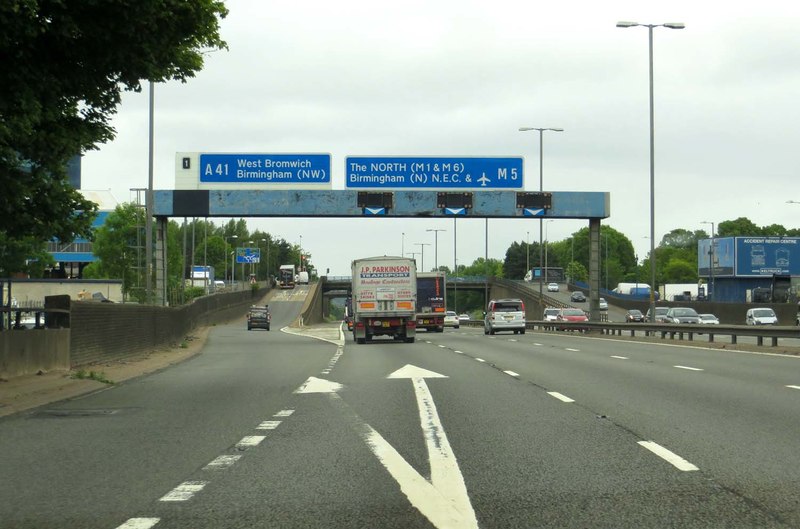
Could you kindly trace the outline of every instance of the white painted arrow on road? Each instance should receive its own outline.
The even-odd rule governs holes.
[[[419,408],[421,424],[426,442],[431,472],[431,481],[425,480],[377,431],[364,421],[342,400],[337,391],[342,388],[340,384],[311,376],[295,393],[326,393],[331,401],[353,425],[376,457],[400,486],[401,490],[415,507],[438,529],[478,528],[478,523],[467,493],[466,487],[455,457],[447,439],[430,392],[424,378],[448,378],[447,376],[413,366],[407,365],[386,378],[410,378],[414,386]]]

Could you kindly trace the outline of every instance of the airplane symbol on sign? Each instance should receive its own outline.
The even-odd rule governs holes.
[[[476,180],[479,182],[481,182],[481,186],[484,187],[485,187],[488,185],[486,184],[492,181],[488,178],[487,178],[485,173],[482,173],[482,176]]]

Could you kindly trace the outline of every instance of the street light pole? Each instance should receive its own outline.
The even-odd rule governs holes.
[[[531,273],[530,264],[530,257],[529,236],[529,232],[526,232],[526,271],[525,276],[526,274]],[[533,279],[533,277],[531,277],[531,282]]]
[[[435,270],[438,271],[438,232],[444,232],[447,230],[443,229],[426,229],[427,232],[434,232],[435,236]]]
[[[544,244],[544,254],[545,258],[544,263],[544,281],[547,282],[548,280],[548,239],[547,232],[548,224],[553,221],[552,219],[544,222],[544,229],[545,233]]]
[[[715,237],[715,223],[712,221],[702,221],[701,224],[711,224],[712,228],[710,248],[708,253],[709,255],[709,266],[710,288],[709,292],[707,293],[707,297],[709,301],[713,301],[714,283],[714,269]]]
[[[239,235],[235,235],[228,237],[224,237],[225,245],[224,259],[225,267],[225,276],[224,278],[226,282],[227,280],[228,273],[227,268],[227,261],[228,253],[227,249],[228,245],[228,240],[231,239],[237,239]]]
[[[427,246],[431,244],[429,243],[415,243],[415,245],[417,245],[421,247],[421,253],[420,251],[421,257],[421,268],[423,272],[425,271],[424,262],[424,246]]]
[[[562,132],[565,130],[561,128],[548,128],[526,127],[520,127],[519,131],[523,132],[528,131],[539,131],[539,151],[540,155],[539,160],[539,191],[543,193],[543,132],[546,131]],[[543,260],[543,225],[542,220],[540,217],[539,228],[540,257],[539,262],[540,267],[539,290],[539,296],[540,302],[543,298],[543,278],[542,274]]]
[[[649,105],[650,129],[650,243],[651,287],[649,305],[650,305],[651,323],[655,323],[655,297],[654,293],[656,272],[655,243],[654,211],[655,207],[654,186],[654,119],[653,46],[653,27],[665,27],[671,29],[684,29],[685,25],[681,23],[647,24],[641,24],[634,22],[621,21],[616,24],[617,27],[624,28],[639,26],[647,27],[649,40]]]

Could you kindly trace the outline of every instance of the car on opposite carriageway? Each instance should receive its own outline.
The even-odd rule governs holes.
[[[251,330],[255,328],[262,328],[268,331],[270,330],[271,318],[270,310],[268,305],[262,306],[252,306],[248,312],[247,317],[247,331]]]

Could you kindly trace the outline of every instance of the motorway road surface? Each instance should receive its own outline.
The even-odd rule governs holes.
[[[415,345],[379,340],[356,346],[350,337],[325,341],[279,331],[298,315],[306,288],[276,293],[271,301],[272,331],[246,331],[244,320],[213,328],[204,352],[183,364],[95,393],[0,420],[0,528],[166,528],[323,527],[327,528],[602,527],[800,527],[800,358],[589,338],[569,333],[484,336],[481,328],[448,329],[443,333],[419,334]]]

